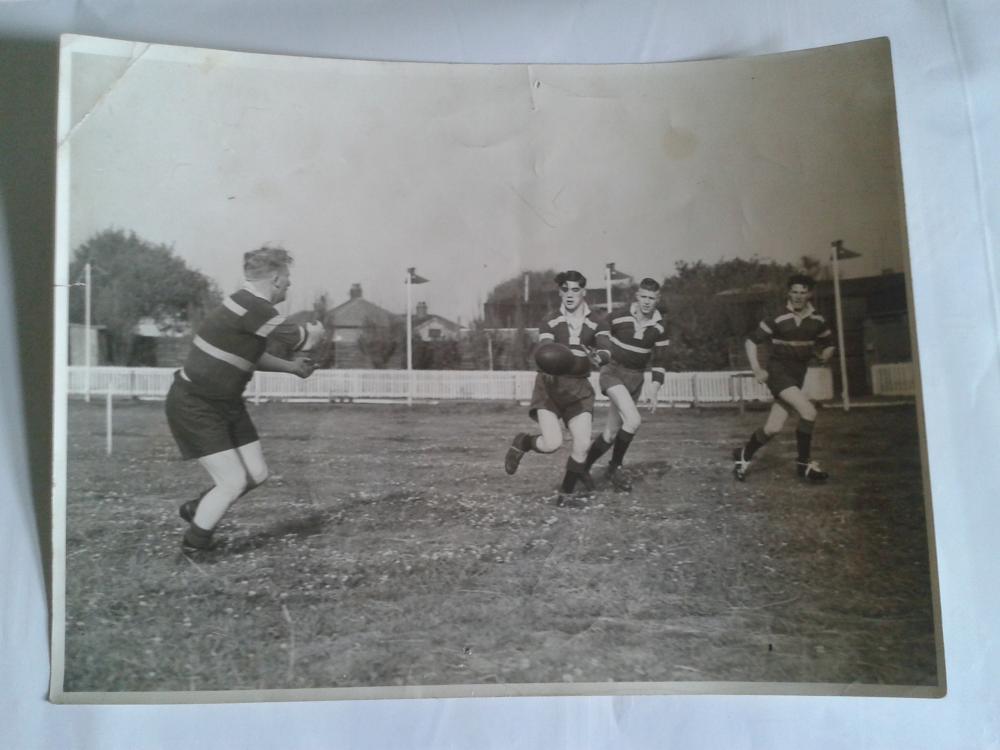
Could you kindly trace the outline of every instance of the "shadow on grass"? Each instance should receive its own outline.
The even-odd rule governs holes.
[[[305,516],[283,520],[275,523],[262,530],[244,537],[238,538],[220,548],[220,552],[235,554],[244,553],[268,547],[277,543],[283,538],[291,536],[297,539],[305,539],[322,533],[330,519],[327,515],[319,513],[312,513]]]

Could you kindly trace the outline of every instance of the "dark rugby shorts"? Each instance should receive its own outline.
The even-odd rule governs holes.
[[[593,412],[595,397],[593,388],[587,377],[555,376],[539,372],[536,377],[529,412],[531,418],[537,420],[537,411],[542,409],[552,412],[567,423],[580,414]]]
[[[777,360],[771,360],[767,365],[768,378],[766,385],[773,395],[778,398],[781,392],[791,387],[802,389],[808,368],[808,362],[801,362]]]
[[[601,367],[599,378],[599,386],[602,393],[607,395],[607,390],[616,385],[624,385],[635,403],[639,401],[645,381],[644,371],[627,368],[615,362],[612,362]]]
[[[178,370],[168,393],[165,408],[170,430],[184,459],[194,459],[237,448],[259,440],[259,436],[242,399],[209,399],[192,392],[190,384],[180,376]]]

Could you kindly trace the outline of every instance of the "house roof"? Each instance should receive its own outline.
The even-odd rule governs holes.
[[[438,324],[444,328],[456,331],[460,330],[461,326],[454,322],[436,314],[431,314],[427,315],[414,317],[413,324],[415,328],[434,323]]]
[[[399,316],[361,297],[356,297],[345,302],[333,309],[333,322],[336,327],[343,328],[361,328],[368,320],[377,325],[388,325]]]

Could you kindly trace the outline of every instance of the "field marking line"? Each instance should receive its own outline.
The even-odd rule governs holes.
[[[206,577],[210,577],[205,571],[186,554],[182,552],[182,556],[202,575]]]
[[[754,610],[767,608],[793,602],[801,598],[801,594],[796,594],[790,597],[762,604],[745,606],[741,605],[735,605],[730,608],[733,610]]]

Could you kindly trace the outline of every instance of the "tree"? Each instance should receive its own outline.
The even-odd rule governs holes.
[[[113,362],[128,364],[131,360],[135,327],[141,318],[152,318],[161,330],[187,331],[193,328],[207,310],[220,303],[221,295],[215,283],[203,274],[191,268],[166,245],[150,243],[134,234],[117,229],[108,229],[96,234],[76,249],[70,268],[70,279],[75,282],[83,279],[85,264],[89,262],[92,270],[91,317],[93,325],[104,325],[109,334]],[[70,321],[80,323],[85,321],[85,296],[82,292],[70,296]]]
[[[724,260],[714,263],[679,261],[675,267],[675,274],[664,279],[660,307],[665,313],[671,336],[670,356],[672,370],[716,370],[730,367],[730,351],[759,319],[764,311],[780,301],[788,276],[803,272],[794,265],[754,258]]]
[[[395,318],[387,325],[381,325],[370,318],[366,318],[363,324],[361,333],[357,341],[360,351],[368,357],[375,369],[386,369],[397,351],[401,345],[405,346],[405,322],[401,319]]]
[[[414,336],[413,345],[413,369],[430,370],[450,370],[459,369],[461,364],[461,352],[458,341],[452,340],[426,341]]]

